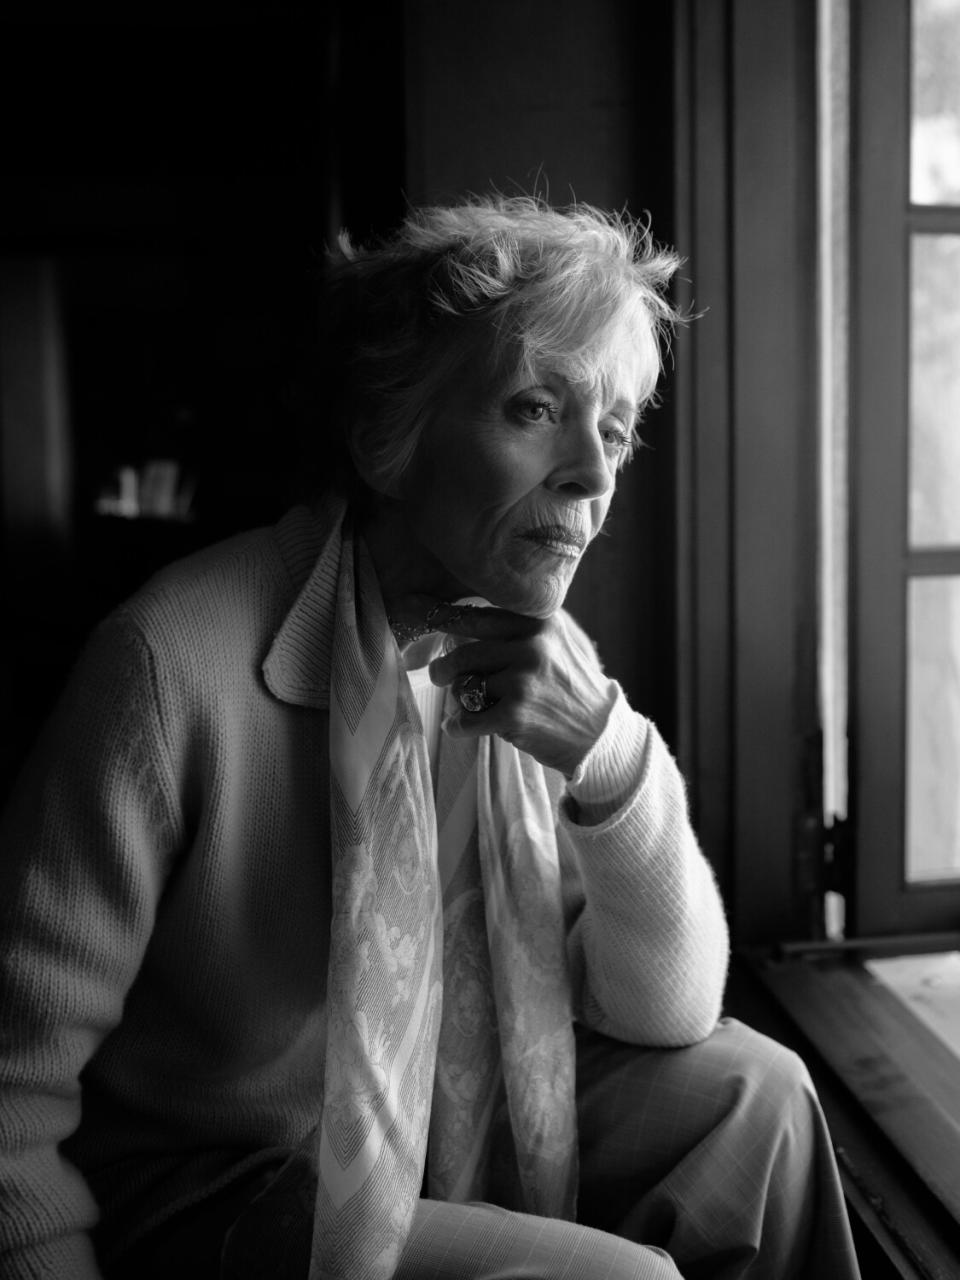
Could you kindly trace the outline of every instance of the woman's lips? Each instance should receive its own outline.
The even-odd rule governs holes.
[[[570,558],[577,558],[584,549],[587,540],[584,534],[576,529],[557,524],[546,526],[537,526],[524,531],[520,536],[546,550],[558,555]]]

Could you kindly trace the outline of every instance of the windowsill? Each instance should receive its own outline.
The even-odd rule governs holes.
[[[960,1276],[960,1064],[950,1049],[862,966],[862,959],[905,950],[891,941],[866,947],[795,946],[774,952],[751,951],[736,958],[728,991],[727,1011],[797,1050],[810,1068],[833,1134],[865,1277],[953,1278]],[[960,938],[952,936],[927,949],[956,949]]]
[[[953,1056],[953,1073],[960,1071],[960,950],[877,956],[864,959],[863,967],[895,996],[901,1006],[906,1008],[947,1046]],[[953,1094],[949,1103],[952,1109]]]

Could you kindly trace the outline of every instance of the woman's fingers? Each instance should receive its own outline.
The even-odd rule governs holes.
[[[469,673],[475,672],[486,675],[507,669],[528,670],[536,665],[536,655],[526,646],[508,642],[466,641],[461,645],[431,662],[428,668],[431,680],[437,685],[448,685]]]
[[[540,648],[540,638],[548,624],[542,620],[495,609],[471,609],[459,617],[455,616],[441,628],[444,632],[463,641],[430,663],[429,672],[434,684],[447,685],[468,672],[490,673],[506,669],[529,670],[539,665],[543,658]]]
[[[611,682],[605,678],[594,651],[561,614],[544,619],[533,619],[497,610],[475,610],[444,630],[461,635],[464,643],[430,663],[430,678],[438,685],[450,685],[459,705],[443,727],[456,737],[495,733],[547,766],[557,769],[570,777],[604,728],[612,701]]]

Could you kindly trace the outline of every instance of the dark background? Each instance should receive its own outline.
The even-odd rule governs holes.
[[[672,239],[673,147],[670,5],[603,0],[585,14],[569,0],[496,0],[486,5],[401,0],[379,4],[162,5],[8,8],[0,30],[0,268],[42,264],[52,273],[69,403],[69,525],[65,539],[16,522],[7,481],[3,515],[5,777],[15,767],[91,626],[158,566],[215,538],[274,519],[302,493],[301,436],[316,408],[303,393],[316,331],[316,286],[325,248],[344,225],[361,241],[394,227],[408,204],[498,187],[651,212],[659,240]],[[636,704],[673,734],[675,693],[672,403],[670,385],[645,435],[652,447],[628,474],[609,536],[592,553],[570,600]],[[189,522],[98,515],[94,504],[122,465],[137,467],[154,458],[173,458],[196,486]]]
[[[402,5],[381,5],[373,23],[369,7],[315,5],[238,7],[229,18],[180,17],[165,7],[166,19],[123,21],[102,9],[100,19],[5,24],[0,46],[0,106],[7,191],[0,213],[3,254],[52,256],[56,263],[67,349],[75,455],[76,514],[83,529],[97,492],[117,463],[175,456],[197,473],[197,539],[273,517],[289,495],[298,367],[313,337],[315,284],[326,243],[342,221],[362,237],[389,228],[402,213],[404,146],[403,115]]]

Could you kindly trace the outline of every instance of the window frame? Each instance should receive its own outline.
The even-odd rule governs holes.
[[[820,784],[809,758],[819,756],[816,650],[817,569],[816,564],[818,450],[814,444],[817,399],[816,264],[816,7],[803,0],[688,0],[677,8],[677,242],[689,281],[684,301],[697,318],[678,335],[678,596],[680,761],[690,785],[695,824],[721,883],[736,943],[751,944],[811,936],[822,904],[819,870],[804,824],[820,807]]]
[[[960,208],[911,206],[909,196],[911,0],[853,1],[851,15],[851,427],[850,806],[853,837],[853,890],[847,913],[854,935],[884,935],[950,930],[960,916],[960,881],[907,882],[905,868],[907,629],[907,592],[911,578],[960,570],[960,552],[908,547],[908,486],[911,239],[916,234],[960,231]]]
[[[825,869],[817,656],[818,565],[817,298],[816,6],[800,0],[688,0],[677,9],[677,245],[686,259],[686,303],[697,318],[677,336],[679,755],[690,786],[695,822],[728,904],[736,944],[749,946],[822,936]],[[913,573],[943,571],[944,551],[906,551],[909,233],[960,226],[960,211],[908,205],[909,0],[851,0],[849,446],[849,805],[846,854],[839,885],[847,900],[847,937],[948,932],[960,917],[960,883],[906,882],[903,862],[906,653],[905,581]]]

